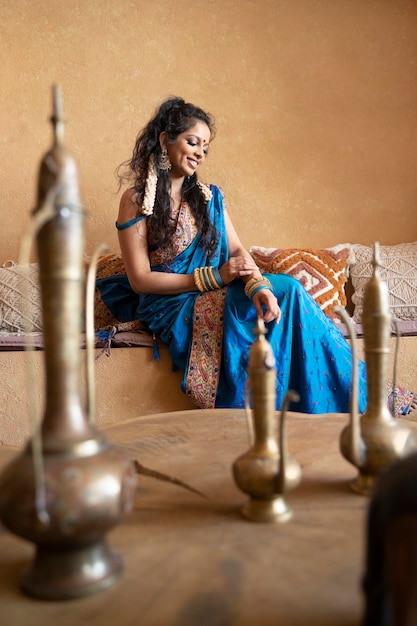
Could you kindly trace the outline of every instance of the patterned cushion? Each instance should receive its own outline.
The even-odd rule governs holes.
[[[38,263],[29,264],[26,268],[12,261],[6,261],[0,269],[0,330],[8,332],[41,332],[43,327]]]
[[[109,327],[115,327],[119,331],[129,331],[146,330],[147,326],[138,320],[125,318],[133,318],[134,313],[130,313],[136,308],[138,296],[129,288],[126,278],[124,264],[121,256],[113,254],[99,256],[96,268],[96,283],[94,309],[94,313],[95,329],[106,329]],[[117,292],[120,296],[120,303],[119,310],[122,312],[118,320],[106,305],[103,300],[100,288],[100,279],[108,279],[107,285],[112,284]]]
[[[417,319],[417,242],[388,246],[379,246],[381,263],[380,276],[387,284],[389,292],[389,298],[391,313],[396,318],[402,320]],[[372,261],[373,257],[373,248],[359,244],[354,244],[352,248],[354,256],[354,261],[350,269],[351,280],[354,290],[352,300],[355,305],[353,319],[356,323],[361,323],[363,308],[363,299],[366,285],[373,273]]]
[[[262,272],[277,274],[282,273],[290,275],[299,280],[319,305],[324,313],[336,321],[341,321],[333,310],[336,305],[345,307],[347,303],[344,287],[346,280],[347,268],[351,258],[351,249],[350,244],[340,244],[331,248],[319,249],[299,249],[295,248],[281,249],[267,248],[252,246],[249,251]]]
[[[0,332],[41,332],[43,328],[39,279],[39,268],[37,263],[30,264],[25,273],[24,268],[13,261],[6,261],[0,269]],[[96,268],[96,279],[107,279],[112,282],[120,281],[115,287],[120,295],[120,304],[118,308],[121,312],[120,319],[116,318],[102,300],[100,289],[96,286],[94,306],[94,321],[96,330],[116,327],[116,331],[141,331],[146,330],[146,325],[135,319],[133,313],[137,305],[137,295],[131,290],[126,277],[124,265],[120,255],[111,254],[101,256],[98,260]],[[87,261],[85,269],[89,268]]]

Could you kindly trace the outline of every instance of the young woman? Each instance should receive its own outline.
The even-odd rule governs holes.
[[[121,182],[129,181],[129,188],[122,194],[116,226],[128,281],[132,290],[138,294],[136,317],[148,325],[150,331],[166,343],[175,366],[184,372],[182,388],[198,408],[244,407],[249,350],[254,340],[254,330],[257,317],[263,318],[267,328],[267,337],[275,354],[277,373],[277,410],[281,407],[283,398],[289,387],[299,393],[300,401],[293,409],[307,413],[350,412],[352,358],[350,346],[331,320],[326,316],[298,281],[286,275],[262,275],[250,255],[243,247],[224,204],[223,194],[217,186],[202,184],[197,177],[197,171],[206,158],[215,130],[210,114],[180,98],[175,97],[164,101],[138,136],[131,159],[123,165],[128,169],[120,174]],[[359,363],[359,396],[360,412],[366,408],[366,380],[365,363]],[[402,399],[411,406],[413,393]],[[106,288],[101,284],[102,297],[106,303]]]

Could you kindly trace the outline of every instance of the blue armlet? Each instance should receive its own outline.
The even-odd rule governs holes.
[[[119,225],[117,221],[115,223],[116,228],[119,230],[123,230],[135,224],[146,217],[146,215],[141,215],[139,216],[134,218],[123,224]]]

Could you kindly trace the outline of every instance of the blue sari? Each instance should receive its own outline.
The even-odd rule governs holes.
[[[174,366],[184,372],[182,389],[199,408],[244,408],[249,351],[255,338],[256,312],[253,304],[244,293],[244,284],[239,278],[224,288],[204,293],[197,291],[174,295],[139,294],[136,318],[147,324],[150,331],[166,343]],[[277,372],[276,383],[276,408],[281,409],[284,396],[289,388],[299,392],[300,402],[291,409],[306,413],[350,412],[352,369],[352,355],[350,346],[336,326],[321,310],[314,300],[297,280],[286,275],[268,275],[282,312],[280,322],[267,323],[267,338],[275,354]],[[152,271],[183,273],[192,273],[195,268],[209,265],[220,267],[229,258],[224,219],[223,197],[219,188],[211,185],[212,199],[208,204],[209,217],[217,232],[218,244],[215,254],[209,259],[190,223],[177,225],[178,241],[183,244],[168,259],[149,246]],[[364,362],[359,362],[359,411],[364,412],[366,405],[366,370]]]

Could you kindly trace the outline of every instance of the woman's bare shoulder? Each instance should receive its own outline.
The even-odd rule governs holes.
[[[139,211],[139,207],[137,203],[137,199],[138,195],[137,191],[133,188],[129,188],[124,191],[120,199],[119,210],[119,214],[118,221],[122,223],[137,216]]]
[[[138,192],[133,188],[127,188],[123,193],[121,197],[121,203],[129,203],[134,204],[137,208],[137,204]]]

